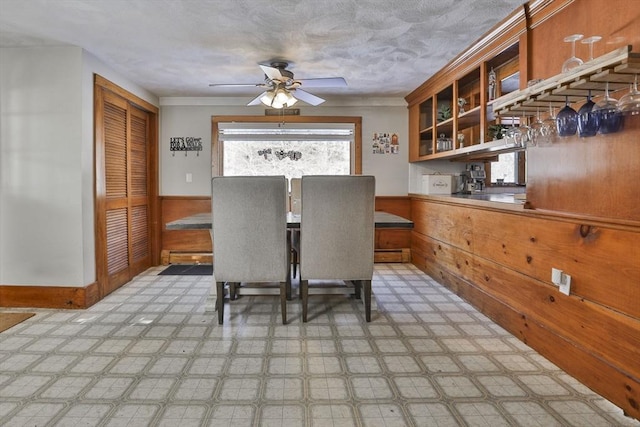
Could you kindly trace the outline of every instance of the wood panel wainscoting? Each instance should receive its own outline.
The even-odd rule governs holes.
[[[414,228],[412,234],[412,259],[414,264],[449,288],[493,320],[590,388],[622,408],[627,415],[640,420],[640,287],[640,224],[633,225],[619,221],[608,222],[534,212],[525,209],[518,211],[467,205],[462,202],[444,202],[416,196],[412,200]],[[551,267],[560,269],[572,276],[570,296],[563,295],[551,282]]]
[[[212,248],[209,230],[166,230],[164,224],[189,215],[206,212],[211,212],[211,197],[199,196],[162,196],[161,200],[162,230],[162,242],[161,261],[163,265],[176,264],[212,263]],[[375,262],[410,262],[411,230],[407,229],[394,229],[389,228],[376,230],[375,241]],[[375,209],[387,212],[411,219],[411,199],[407,196],[376,196]]]

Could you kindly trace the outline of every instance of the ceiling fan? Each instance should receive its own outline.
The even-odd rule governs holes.
[[[270,62],[270,66],[259,64],[265,75],[264,82],[255,84],[210,84],[211,87],[259,87],[267,89],[246,105],[250,106],[257,105],[261,103],[274,108],[279,108],[290,107],[299,100],[303,101],[313,106],[321,105],[325,100],[300,88],[303,87],[308,88],[339,87],[346,87],[347,84],[344,78],[340,77],[328,78],[294,79],[294,75],[291,71],[286,69],[289,64],[282,61]]]

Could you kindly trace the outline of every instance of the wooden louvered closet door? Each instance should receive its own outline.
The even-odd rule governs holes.
[[[96,126],[102,126],[98,131],[101,136],[96,143],[96,170],[97,192],[96,196],[97,242],[96,246],[98,259],[97,270],[101,298],[128,281],[137,274],[151,266],[148,176],[149,166],[148,142],[149,136],[149,122],[148,113],[137,108],[124,99],[105,90],[98,90],[96,107],[102,110],[101,120],[96,120]]]

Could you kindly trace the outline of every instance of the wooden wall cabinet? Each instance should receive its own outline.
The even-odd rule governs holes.
[[[518,9],[499,26],[497,31],[500,37],[496,38],[494,31],[481,39],[406,97],[409,107],[410,162],[461,157],[473,160],[479,152],[482,158],[489,151],[493,157],[496,151],[510,151],[488,128],[501,120],[494,117],[492,105],[496,98],[519,88],[523,79],[518,71],[522,67],[526,69],[526,56],[520,57],[521,39],[525,31],[524,9]],[[496,76],[495,88],[490,96],[489,74],[493,71]]]

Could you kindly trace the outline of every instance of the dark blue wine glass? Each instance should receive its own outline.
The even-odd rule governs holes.
[[[565,99],[565,106],[558,114],[556,118],[556,123],[558,135],[561,137],[565,137],[575,135],[577,130],[578,122],[578,114],[569,104],[568,95]]]
[[[618,107],[618,101],[609,95],[609,84],[607,81],[605,91],[605,97],[597,103],[593,110],[599,116],[599,133],[604,134],[608,134],[617,132],[622,129],[623,120],[623,116]]]
[[[589,91],[587,101],[578,111],[578,133],[580,137],[591,137],[596,135],[599,128],[599,115],[592,111],[596,104],[591,100],[591,91]]]

